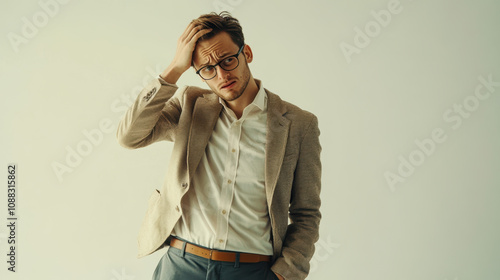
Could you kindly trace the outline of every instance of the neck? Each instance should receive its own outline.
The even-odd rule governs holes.
[[[243,112],[243,111],[248,105],[252,103],[259,90],[259,88],[252,76],[245,90],[241,96],[235,100],[231,101],[226,101],[226,103],[230,109],[234,112],[238,119],[242,116]]]

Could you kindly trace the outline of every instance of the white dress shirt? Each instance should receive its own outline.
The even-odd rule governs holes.
[[[267,95],[261,83],[257,81],[259,90],[252,103],[245,108],[240,120],[221,98],[219,100],[223,107],[205,151],[193,178],[191,188],[182,200],[182,215],[173,230],[173,234],[190,242],[209,248],[269,255],[273,254],[271,239],[271,228],[265,192],[265,154],[267,110]]]

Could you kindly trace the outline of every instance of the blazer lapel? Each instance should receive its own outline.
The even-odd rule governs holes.
[[[194,106],[188,141],[187,156],[188,176],[191,177],[203,155],[222,108],[222,106],[219,102],[216,94],[207,94],[202,98],[198,98]]]
[[[280,172],[286,148],[287,140],[289,132],[290,122],[284,115],[287,111],[281,99],[276,95],[266,90],[268,94],[268,108],[267,123],[266,148],[265,171],[265,184],[268,207],[270,207],[277,182],[278,176]]]

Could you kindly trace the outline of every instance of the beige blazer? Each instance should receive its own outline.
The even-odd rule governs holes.
[[[314,252],[314,244],[318,239],[318,231],[321,215],[319,210],[320,206],[321,171],[319,133],[317,118],[312,114],[284,101],[266,89],[268,96],[268,110],[265,173],[265,185],[267,201],[272,230],[273,252],[273,271],[283,275],[287,280],[304,279],[309,271],[309,264]],[[195,87],[184,87],[179,89],[174,85],[168,84],[156,79],[143,89],[118,126],[117,135],[120,144],[128,148],[140,148],[161,140],[173,141],[174,145],[165,181],[161,189],[154,191],[149,200],[147,212],[140,230],[138,240],[138,258],[146,256],[165,246],[173,228],[180,217],[181,198],[189,191],[191,179],[202,156],[222,108],[217,96],[212,91]]]

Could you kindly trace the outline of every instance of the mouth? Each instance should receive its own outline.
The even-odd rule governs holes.
[[[221,87],[221,89],[227,89],[231,88],[235,85],[236,81],[230,81],[226,83],[224,83]]]

